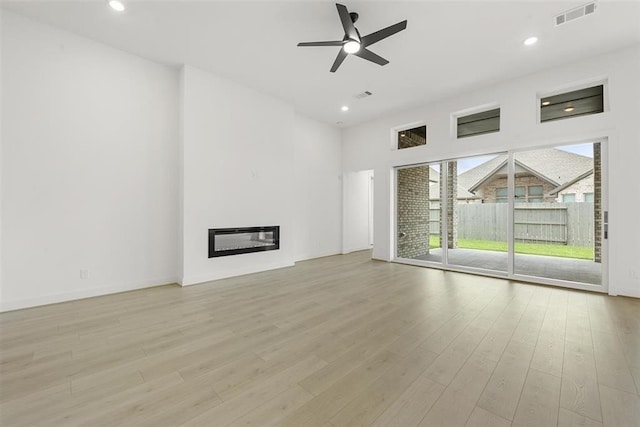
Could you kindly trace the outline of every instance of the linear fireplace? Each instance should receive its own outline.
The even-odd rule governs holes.
[[[231,228],[209,229],[209,258],[255,252],[274,250],[279,249],[279,226],[260,226],[258,227]]]

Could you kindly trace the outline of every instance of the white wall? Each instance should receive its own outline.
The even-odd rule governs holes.
[[[640,229],[637,225],[636,197],[640,192],[640,182],[637,178],[637,164],[640,158],[640,137],[637,122],[640,103],[640,45],[631,48],[541,72],[429,104],[424,107],[382,118],[345,130],[343,134],[343,164],[345,173],[373,168],[375,172],[375,234],[374,257],[386,260],[391,259],[391,172],[393,166],[446,159],[505,150],[592,140],[608,136],[610,233],[609,248],[610,269],[609,279],[609,293],[640,296]],[[537,120],[538,103],[536,95],[570,87],[578,83],[598,80],[608,78],[608,111],[601,114],[541,124]],[[457,140],[453,135],[451,113],[489,103],[498,103],[501,107],[501,132]],[[426,120],[428,135],[428,145],[404,150],[392,150],[391,129],[403,125]]]
[[[342,147],[340,130],[336,128],[316,121],[296,113],[295,118],[293,138],[294,168],[294,244],[296,261],[341,253],[342,223],[342,210],[341,153]]]
[[[343,201],[344,205],[343,246],[343,253],[347,253],[370,248],[371,212],[370,213],[371,201],[371,188],[373,174],[373,170],[363,170],[365,171],[350,172],[343,174],[344,186],[344,191]]]
[[[180,72],[13,14],[4,12],[2,20],[2,66],[1,145],[0,272],[0,309],[7,310],[180,281],[187,284],[291,265],[295,261],[341,252],[341,135],[338,129],[295,114],[291,105],[188,66]],[[207,228],[255,225],[281,225],[281,250],[216,259],[207,259]],[[81,279],[81,270],[88,270],[89,278]]]
[[[182,72],[183,106],[182,112],[183,134],[183,263],[182,284],[187,285],[216,279],[292,265],[294,261],[293,140],[294,112],[290,105],[230,81],[186,65]],[[280,250],[208,259],[208,228],[264,226],[280,225]]]
[[[36,305],[173,282],[177,279],[178,207],[178,75],[175,71],[78,36],[5,12],[2,17],[2,257],[2,309],[8,309]],[[80,279],[80,268],[89,270],[89,279]]]
[[[3,32],[3,9],[0,7],[0,300],[1,302],[3,293],[2,288],[2,215],[2,202],[3,198],[2,195],[2,173],[1,169],[2,165],[2,146],[3,148],[2,137],[3,133],[2,128],[2,122],[3,118],[2,111],[2,95],[3,97],[2,88],[2,60]]]
[[[293,265],[294,261],[339,253],[341,248],[341,137],[338,129],[294,113],[291,105],[238,84],[190,66],[184,66],[182,72],[181,84],[182,164],[182,284],[186,285]],[[208,259],[208,228],[261,226],[280,225],[280,250]]]

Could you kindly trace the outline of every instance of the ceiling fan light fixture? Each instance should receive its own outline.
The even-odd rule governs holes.
[[[351,54],[355,53],[359,51],[361,46],[360,43],[354,40],[351,40],[344,44],[343,48],[346,53]]]
[[[345,59],[350,53],[363,59],[374,63],[378,65],[383,66],[390,62],[386,59],[369,50],[370,46],[395,34],[406,29],[407,25],[407,20],[402,21],[364,36],[360,36],[359,32],[354,25],[358,18],[358,14],[354,12],[349,12],[346,6],[336,2],[336,8],[344,31],[344,35],[341,40],[308,42],[301,42],[296,45],[300,47],[340,46],[340,49],[330,70],[332,73],[336,72]]]
[[[117,0],[109,0],[108,3],[110,7],[114,10],[118,12],[122,12],[125,10],[125,6],[124,5],[121,1]]]

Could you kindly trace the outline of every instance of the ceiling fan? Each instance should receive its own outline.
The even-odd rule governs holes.
[[[304,42],[298,43],[297,47],[318,46],[340,46],[341,48],[329,72],[335,72],[349,53],[383,66],[390,62],[366,48],[376,43],[407,28],[407,20],[403,21],[362,37],[354,24],[358,19],[359,15],[354,12],[349,13],[345,5],[340,4],[336,4],[337,10],[345,32],[343,39],[339,41]]]

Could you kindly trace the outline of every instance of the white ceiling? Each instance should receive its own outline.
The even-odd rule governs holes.
[[[3,1],[3,8],[74,32],[155,61],[176,66],[186,63],[215,73],[292,103],[298,111],[316,119],[345,127],[471,89],[627,46],[640,42],[640,1],[600,0],[595,14],[555,28],[552,17],[587,1],[408,1],[341,1],[352,11],[359,12],[360,18],[356,25],[362,36],[407,18],[408,29],[372,46],[371,50],[391,61],[384,68],[356,57],[348,57],[335,74],[328,72],[339,49],[335,47],[296,48],[298,41],[341,40],[343,31],[333,2],[325,1],[161,1],[123,0],[128,9],[122,14],[112,11],[103,0],[80,1]],[[541,40],[535,46],[525,47],[522,42],[528,35],[536,35]],[[375,95],[362,100],[355,99],[354,95],[366,89]],[[340,106],[350,105],[350,111],[342,113]]]

